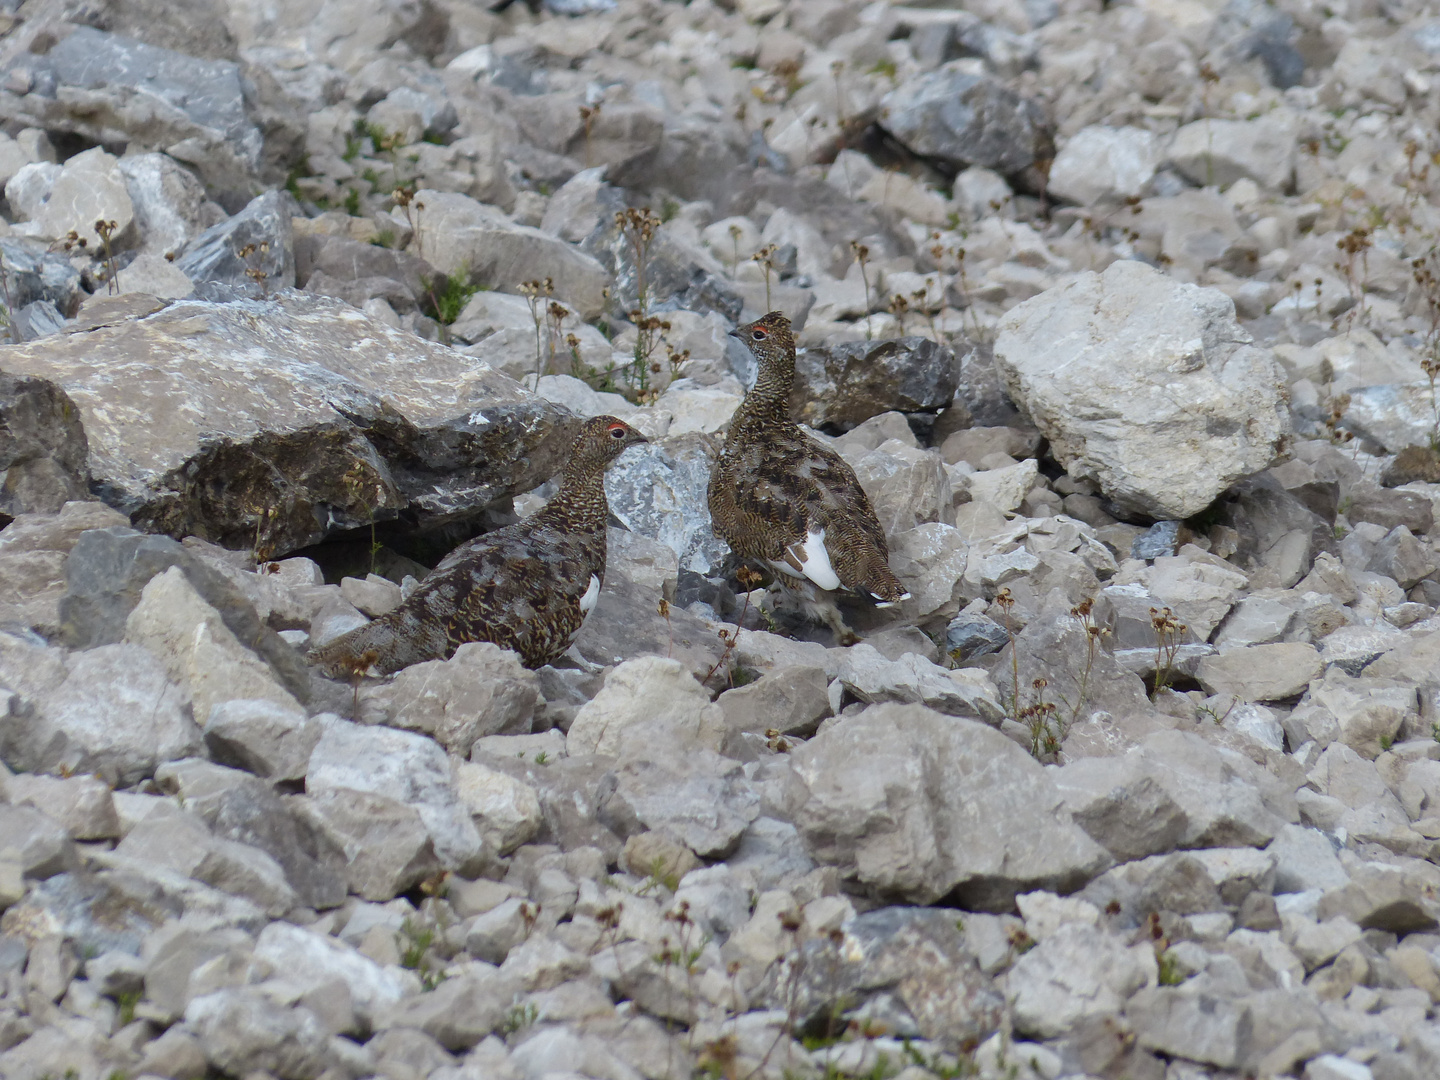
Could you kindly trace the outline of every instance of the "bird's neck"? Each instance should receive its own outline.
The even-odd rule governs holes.
[[[760,362],[755,385],[746,396],[736,418],[743,423],[788,423],[790,419],[790,400],[794,377],[794,355],[792,351],[788,356],[778,359],[768,359]]]
[[[534,523],[551,525],[573,532],[598,532],[603,535],[608,518],[608,505],[603,482],[604,468],[577,468],[565,472],[559,492],[534,517]]]

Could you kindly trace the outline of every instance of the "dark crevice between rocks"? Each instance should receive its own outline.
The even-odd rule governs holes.
[[[305,557],[318,563],[327,584],[337,584],[345,577],[363,577],[372,572],[399,584],[407,574],[421,579],[452,550],[471,539],[517,521],[510,500],[505,499],[470,516],[435,525],[421,526],[412,514],[404,512],[395,517],[340,532],[322,542],[287,553],[284,558]]]

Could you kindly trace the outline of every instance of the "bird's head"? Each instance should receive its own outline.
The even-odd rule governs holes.
[[[790,320],[779,311],[772,311],[753,322],[739,326],[729,333],[745,344],[763,365],[768,361],[780,361],[793,358],[795,345]]]
[[[613,416],[601,415],[585,421],[573,449],[572,460],[593,467],[604,468],[630,446],[649,442],[642,434],[626,423]]]

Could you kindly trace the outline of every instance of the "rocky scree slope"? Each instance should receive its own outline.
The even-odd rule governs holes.
[[[540,6],[161,0],[69,6],[34,0],[13,7],[0,53],[0,284],[6,317],[0,386],[0,1075],[9,1078],[409,1078],[927,1076],[1420,1080],[1440,1073],[1440,578],[1436,545],[1440,25],[1424,3],[986,1],[929,6],[818,0],[552,0]],[[317,679],[300,653],[390,608],[454,543],[542,506],[579,416],[619,414],[653,440],[610,475],[610,574],[578,648],[592,666],[530,670],[489,644],[358,687]],[[844,649],[747,594],[703,510],[710,462],[752,371],[726,333],[773,307],[800,328],[795,413],[850,461],[875,504],[910,599],[898,611],[849,613],[864,641]]]

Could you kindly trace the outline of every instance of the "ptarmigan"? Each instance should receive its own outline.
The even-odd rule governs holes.
[[[708,499],[714,530],[740,558],[760,560],[777,572],[777,579],[805,602],[810,614],[826,621],[842,640],[855,639],[828,593],[842,587],[870,595],[884,606],[910,597],[889,567],[886,537],[871,504],[850,466],[836,453],[812,438],[789,417],[789,402],[794,377],[795,347],[789,320],[779,312],[772,312],[731,332],[752,351],[759,365],[756,383],[732,418],[726,445],[710,476]]]
[[[567,460],[559,493],[530,518],[472,539],[449,553],[402,604],[385,615],[309,652],[308,660],[333,677],[367,673],[388,674],[423,661],[449,658],[462,643],[487,641],[518,652],[527,667],[538,668],[558,658],[570,647],[597,601],[605,574],[608,506],[602,479],[607,468],[627,447],[648,441],[633,428],[610,415],[586,420]]]

